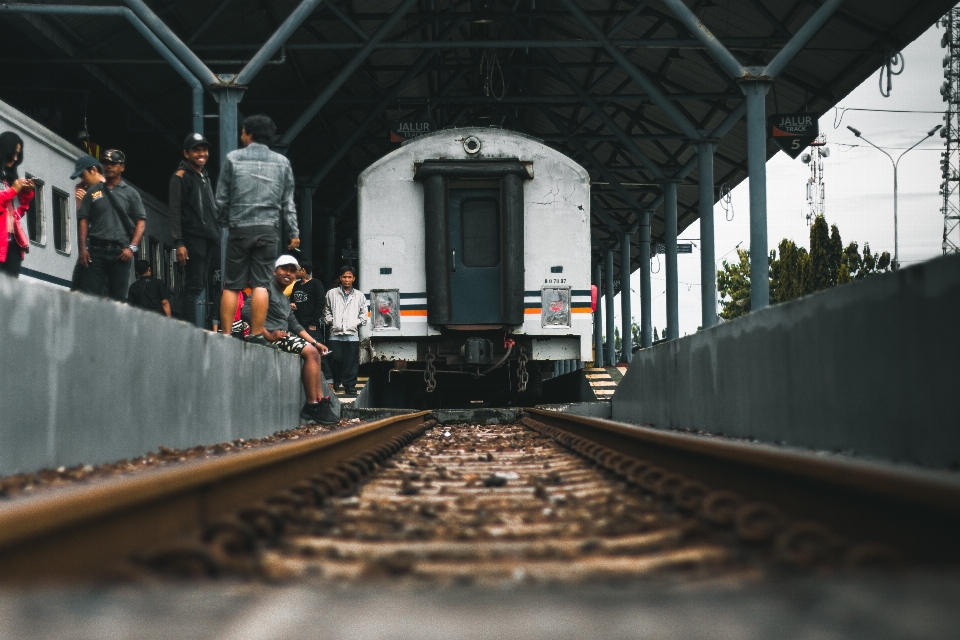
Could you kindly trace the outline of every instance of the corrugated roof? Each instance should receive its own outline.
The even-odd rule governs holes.
[[[454,20],[465,19],[450,37],[451,48],[435,50],[423,71],[400,91],[319,186],[316,208],[336,207],[348,194],[359,171],[392,148],[387,135],[388,121],[394,117],[430,116],[439,126],[493,124],[535,135],[580,161],[600,183],[608,181],[565,140],[555,123],[576,134],[596,158],[619,177],[634,197],[650,201],[657,193],[640,161],[618,141],[576,93],[584,89],[649,158],[671,173],[695,153],[674,124],[601,49],[577,44],[592,37],[558,0],[494,0],[494,22],[485,28],[470,22],[480,0],[421,0],[395,27],[387,40],[417,43],[433,40]],[[82,93],[88,121],[97,139],[110,146],[124,146],[133,159],[127,171],[160,198],[178,143],[189,126],[189,92],[184,81],[160,60],[150,45],[122,19],[83,16],[30,18],[0,13],[10,35],[7,57],[33,66],[24,86],[0,86],[0,98],[22,107],[37,104],[38,95],[72,113]],[[768,113],[807,110],[822,114],[878,68],[885,50],[904,48],[952,6],[953,0],[847,0],[782,74],[767,97]],[[632,17],[637,0],[576,0],[578,4],[605,33],[615,28],[621,51],[660,87],[699,129],[714,128],[742,100],[741,93],[661,2],[649,1]],[[364,37],[373,34],[402,0],[328,0],[294,33],[281,55],[252,82],[240,106],[243,113],[269,113],[283,132],[353,56]],[[168,25],[217,73],[235,73],[299,3],[295,0],[147,0]],[[309,176],[338,150],[424,50],[384,48],[374,51],[288,149],[298,176]],[[687,4],[721,41],[739,44],[734,53],[743,64],[764,65],[821,4],[816,0],[687,0]],[[745,133],[742,121],[720,142],[715,161],[716,184],[737,185],[745,176]],[[486,40],[557,40],[557,47],[497,49],[491,97],[480,74],[484,49],[457,47],[455,42]],[[594,202],[625,222],[632,220],[631,206],[612,189],[597,186]],[[683,187],[679,193],[681,229],[697,217],[697,189]],[[352,209],[346,208],[337,232],[355,234]],[[594,237],[599,249],[610,231],[595,217]],[[659,213],[652,226],[655,237],[663,234]],[[44,0],[43,4],[77,4],[78,0]],[[204,24],[224,1],[227,5],[214,21]],[[216,119],[209,119],[207,131],[215,140]],[[217,113],[212,98],[207,98],[206,113]],[[67,58],[86,61],[84,65],[62,63]],[[320,49],[332,43],[355,48]],[[686,183],[698,181],[695,170]]]

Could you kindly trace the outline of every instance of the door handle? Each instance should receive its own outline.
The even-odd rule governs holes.
[[[457,268],[456,267],[456,249],[452,250],[452,272],[456,272]]]

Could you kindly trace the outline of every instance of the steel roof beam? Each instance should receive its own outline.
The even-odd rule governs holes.
[[[201,81],[208,85],[220,85],[220,80],[172,31],[142,0],[124,0],[128,6],[156,35],[193,73]]]
[[[793,35],[781,21],[763,4],[761,0],[749,0],[750,4],[758,11],[767,23],[775,29],[780,36],[789,38]]]
[[[530,105],[544,103],[575,106],[583,104],[581,97],[575,94],[553,95],[507,95],[500,99],[490,96],[448,96],[439,94],[428,99],[430,104],[505,104]],[[648,96],[636,94],[590,94],[591,98],[604,106],[616,107],[620,101],[631,102],[652,103]],[[671,94],[671,98],[677,101],[710,101],[739,99],[743,94],[721,93],[719,94]],[[338,97],[328,99],[327,104],[341,104],[370,105],[379,103],[379,98],[375,96],[369,97]],[[306,99],[263,98],[247,101],[253,103],[297,106],[307,104]],[[400,106],[416,107],[426,105],[428,101],[424,96],[416,98],[402,98],[397,101]],[[460,80],[467,73],[475,69],[464,67],[453,69]],[[674,132],[670,137],[676,139],[684,139],[683,135]]]
[[[343,144],[340,149],[330,156],[324,164],[313,176],[310,181],[313,184],[320,184],[323,179],[356,142],[376,119],[380,117],[382,112],[396,97],[410,81],[421,73],[423,69],[436,53],[432,51],[424,51],[403,77],[392,85],[380,104],[373,108],[353,133]],[[467,17],[464,15],[450,23],[441,34],[441,38],[447,38],[462,22]],[[417,0],[407,0],[404,4],[412,6]]]
[[[249,84],[270,59],[285,43],[293,33],[310,15],[313,11],[323,0],[302,0],[299,4],[261,47],[254,56],[235,77],[234,82],[241,85]]]
[[[634,158],[646,167],[648,172],[656,177],[663,177],[660,167],[649,158],[639,147],[606,112],[603,107],[590,97],[586,92],[565,69],[559,67],[554,69],[554,73],[577,94],[613,135],[617,136]],[[541,55],[550,62],[556,61],[549,51],[540,51]]]
[[[356,75],[379,95],[383,95],[385,92],[375,78],[366,71],[369,70],[372,72],[378,71],[367,64],[365,69],[360,67]],[[322,34],[311,25],[306,23],[302,26],[306,32],[319,41],[324,42],[328,41]],[[344,52],[337,50],[332,53],[343,63],[349,63],[350,60]],[[291,104],[309,104],[309,102],[301,100],[294,101],[290,100]],[[339,71],[338,67],[332,71]],[[406,70],[406,65],[401,70]]]
[[[417,41],[413,40],[381,42],[372,48],[376,50],[467,49],[526,49],[603,48],[603,42],[596,40],[561,40],[518,39],[514,40],[461,40],[439,41]],[[674,39],[636,39],[608,40],[615,47],[625,47],[655,49],[683,49],[698,50],[706,48],[701,42],[692,38],[676,38]],[[727,43],[730,49],[757,50],[765,50],[785,43],[785,38],[730,38]],[[327,43],[293,43],[286,45],[287,50],[321,51],[336,50],[362,49],[369,43],[357,42],[329,42]],[[258,46],[254,44],[222,44],[218,45],[199,45],[195,47],[197,51],[220,51],[241,52],[247,50],[257,50]]]
[[[213,23],[223,12],[233,0],[222,0],[214,9],[193,32],[186,40],[185,44],[190,45],[194,43]]]
[[[639,0],[631,11],[613,26],[610,30],[606,32],[606,38],[611,38],[626,26],[645,9],[650,2],[650,0]]]
[[[43,14],[50,15],[104,15],[124,17],[183,79],[190,85],[192,93],[192,124],[196,132],[203,133],[203,87],[200,81],[141,19],[126,7],[111,7],[59,5],[1,4],[0,11],[6,12]]]
[[[841,5],[844,0],[826,0],[765,67],[744,67],[681,0],[662,0],[690,32],[703,43],[708,52],[729,75],[739,81],[747,101],[747,142],[750,197],[750,222],[751,272],[766,274],[769,268],[767,250],[766,164],[767,145],[765,96],[772,82],[807,44]],[[757,310],[769,306],[769,281],[765,278],[756,278],[751,281],[751,310]]]
[[[384,39],[404,15],[416,4],[418,0],[403,0],[392,15],[390,19],[386,20],[370,39],[366,43],[362,43],[362,48],[357,54],[324,89],[281,137],[280,143],[289,146],[335,93],[367,58],[372,52],[377,44]]]
[[[325,6],[325,8],[336,16],[339,20],[359,37],[363,43],[370,40],[370,36],[346,14],[345,14],[337,8],[334,2],[328,2]]]
[[[161,121],[157,116],[150,112],[146,100],[134,95],[130,91],[123,87],[109,75],[92,64],[83,64],[84,69],[116,96],[130,107],[145,121],[159,130],[165,130],[170,128],[170,123]],[[72,57],[78,53],[75,45],[47,20],[38,15],[28,14],[20,14],[21,19],[34,28],[43,39],[42,44],[52,44],[67,55]],[[172,136],[164,135],[165,139],[178,146],[183,141]]]
[[[611,43],[597,26],[580,8],[574,0],[560,0],[591,35],[601,43],[604,49],[637,84],[682,132],[690,139],[699,139],[700,135],[690,122],[664,95],[657,86],[620,51]]]

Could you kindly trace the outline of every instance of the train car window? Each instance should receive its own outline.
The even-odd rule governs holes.
[[[44,190],[43,192],[44,181],[26,172],[26,177],[34,180],[36,191],[35,196],[28,209],[26,222],[28,236],[31,241],[42,246],[46,243],[45,229]]]
[[[65,192],[53,187],[52,192],[53,224],[53,229],[55,249],[60,252],[70,254],[70,221],[69,208],[70,196]]]
[[[150,236],[150,245],[152,249],[152,254],[150,259],[152,272],[159,278],[163,278],[163,262],[162,247],[156,238]]]
[[[464,266],[471,267],[488,267],[497,265],[500,261],[500,226],[499,203],[493,198],[464,199],[461,204],[462,260]]]

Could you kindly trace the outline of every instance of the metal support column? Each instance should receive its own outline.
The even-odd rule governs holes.
[[[738,60],[710,31],[695,13],[681,0],[661,0],[668,8],[702,44],[708,53],[726,73],[739,82],[747,102],[747,138],[751,233],[750,246],[751,268],[751,311],[769,306],[766,204],[766,177],[765,172],[766,150],[765,96],[775,79],[826,23],[845,0],[825,0],[809,19],[793,36],[765,67],[744,67]]]
[[[593,320],[594,338],[594,366],[599,367],[603,365],[604,355],[604,350],[602,336],[603,318],[601,298],[603,294],[601,271],[601,264],[598,262],[593,264],[593,283],[597,289],[597,297]]]
[[[714,207],[715,202],[714,171],[713,154],[716,147],[716,142],[701,142],[697,144],[698,160],[700,236],[701,244],[701,297],[702,315],[701,325],[704,330],[717,324],[716,304],[716,275],[715,252]]]
[[[651,255],[650,244],[651,240],[650,223],[654,213],[650,208],[641,212],[640,218],[639,235],[641,286],[641,347],[646,348],[652,347],[651,287],[650,278]]]
[[[325,288],[330,287],[332,283],[338,268],[336,257],[336,226],[337,218],[333,215],[327,215],[325,221],[324,246],[324,277],[326,280],[324,283]]]
[[[768,80],[750,79],[740,81],[740,86],[746,95],[747,105],[747,141],[750,206],[750,234],[751,312],[769,306],[769,261],[767,250],[766,146],[767,139],[766,132],[765,97],[772,83]]]
[[[678,286],[677,243],[678,230],[677,225],[677,192],[678,180],[668,180],[663,183],[665,228],[664,232],[665,244],[666,305],[667,317],[666,338],[670,340],[679,338]]]
[[[631,250],[632,233],[623,232],[620,240],[621,258],[620,278],[621,290],[621,313],[622,317],[621,328],[622,353],[621,362],[631,362],[633,349],[632,338],[631,284],[631,271],[632,267]]]
[[[615,346],[615,322],[613,270],[613,250],[608,248],[605,252],[604,275],[606,323],[606,345],[604,363],[609,366],[614,366],[616,363]]]
[[[298,188],[297,209],[300,243],[299,248],[303,256],[314,263],[313,244],[313,200],[316,188],[314,185],[303,185]]]

